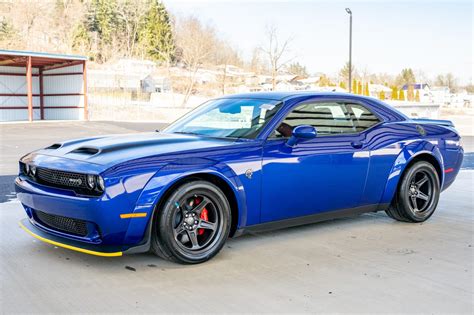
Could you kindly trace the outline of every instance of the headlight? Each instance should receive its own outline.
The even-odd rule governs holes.
[[[100,175],[98,176],[97,177],[97,185],[100,191],[104,191],[105,187],[105,184],[103,179]]]
[[[96,180],[95,179],[95,175],[87,175],[87,185],[90,189],[94,189]]]
[[[36,166],[31,165],[30,168],[30,172],[29,172],[31,176],[35,177],[36,175]]]
[[[105,188],[105,186],[103,178],[99,175],[94,175],[90,174],[86,176],[87,184],[87,185],[89,189],[93,190],[95,189],[102,192]]]
[[[29,175],[30,173],[30,166],[27,164],[25,164],[25,175]]]

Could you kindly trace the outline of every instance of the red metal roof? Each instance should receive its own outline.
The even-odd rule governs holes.
[[[10,66],[25,67],[27,58],[30,57],[32,58],[32,67],[55,68],[53,67],[72,65],[81,63],[89,58],[83,56],[42,53],[26,51],[0,50],[0,66]]]

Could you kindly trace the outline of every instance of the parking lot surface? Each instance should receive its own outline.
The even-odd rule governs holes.
[[[473,298],[474,172],[470,163],[466,164],[453,185],[443,193],[437,210],[430,220],[421,224],[408,224],[394,221],[381,212],[270,232],[249,235],[229,240],[221,253],[212,260],[201,265],[185,266],[166,262],[150,254],[143,254],[112,258],[90,256],[45,244],[32,238],[19,228],[17,222],[26,215],[14,195],[12,182],[17,172],[17,160],[22,154],[62,140],[99,134],[115,134],[160,129],[163,125],[145,123],[72,122],[49,122],[28,124],[0,124],[1,155],[0,168],[0,313],[156,313],[160,312],[227,313],[257,312],[262,313],[314,312],[381,313],[473,313]],[[466,151],[471,151],[472,141],[468,138],[465,142]],[[469,152],[466,161],[473,158]]]

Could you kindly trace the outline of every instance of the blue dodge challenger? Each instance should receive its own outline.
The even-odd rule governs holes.
[[[19,163],[19,175],[16,179],[16,192],[28,216],[19,225],[34,237],[54,245],[99,256],[120,256],[124,254],[150,251],[163,258],[181,263],[199,263],[210,259],[221,250],[227,238],[250,232],[298,225],[369,212],[384,211],[395,220],[407,222],[423,222],[435,212],[441,192],[453,183],[462,163],[463,153],[460,137],[449,120],[410,119],[388,105],[375,99],[348,94],[305,92],[271,92],[233,95],[208,101],[160,132],[93,137],[57,143],[22,157]]]

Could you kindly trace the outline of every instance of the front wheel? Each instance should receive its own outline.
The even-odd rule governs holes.
[[[386,211],[389,216],[399,221],[410,222],[422,222],[428,219],[434,212],[438,203],[440,192],[440,183],[438,175],[432,164],[424,161],[420,161],[415,163],[404,173],[393,201],[388,210]]]
[[[224,193],[216,186],[210,182],[198,180],[184,184],[176,189],[166,201],[162,209],[156,209],[153,222],[152,243],[152,249],[158,255],[169,260],[181,263],[200,263],[208,260],[214,256],[220,251],[229,235],[231,221],[230,206]]]

